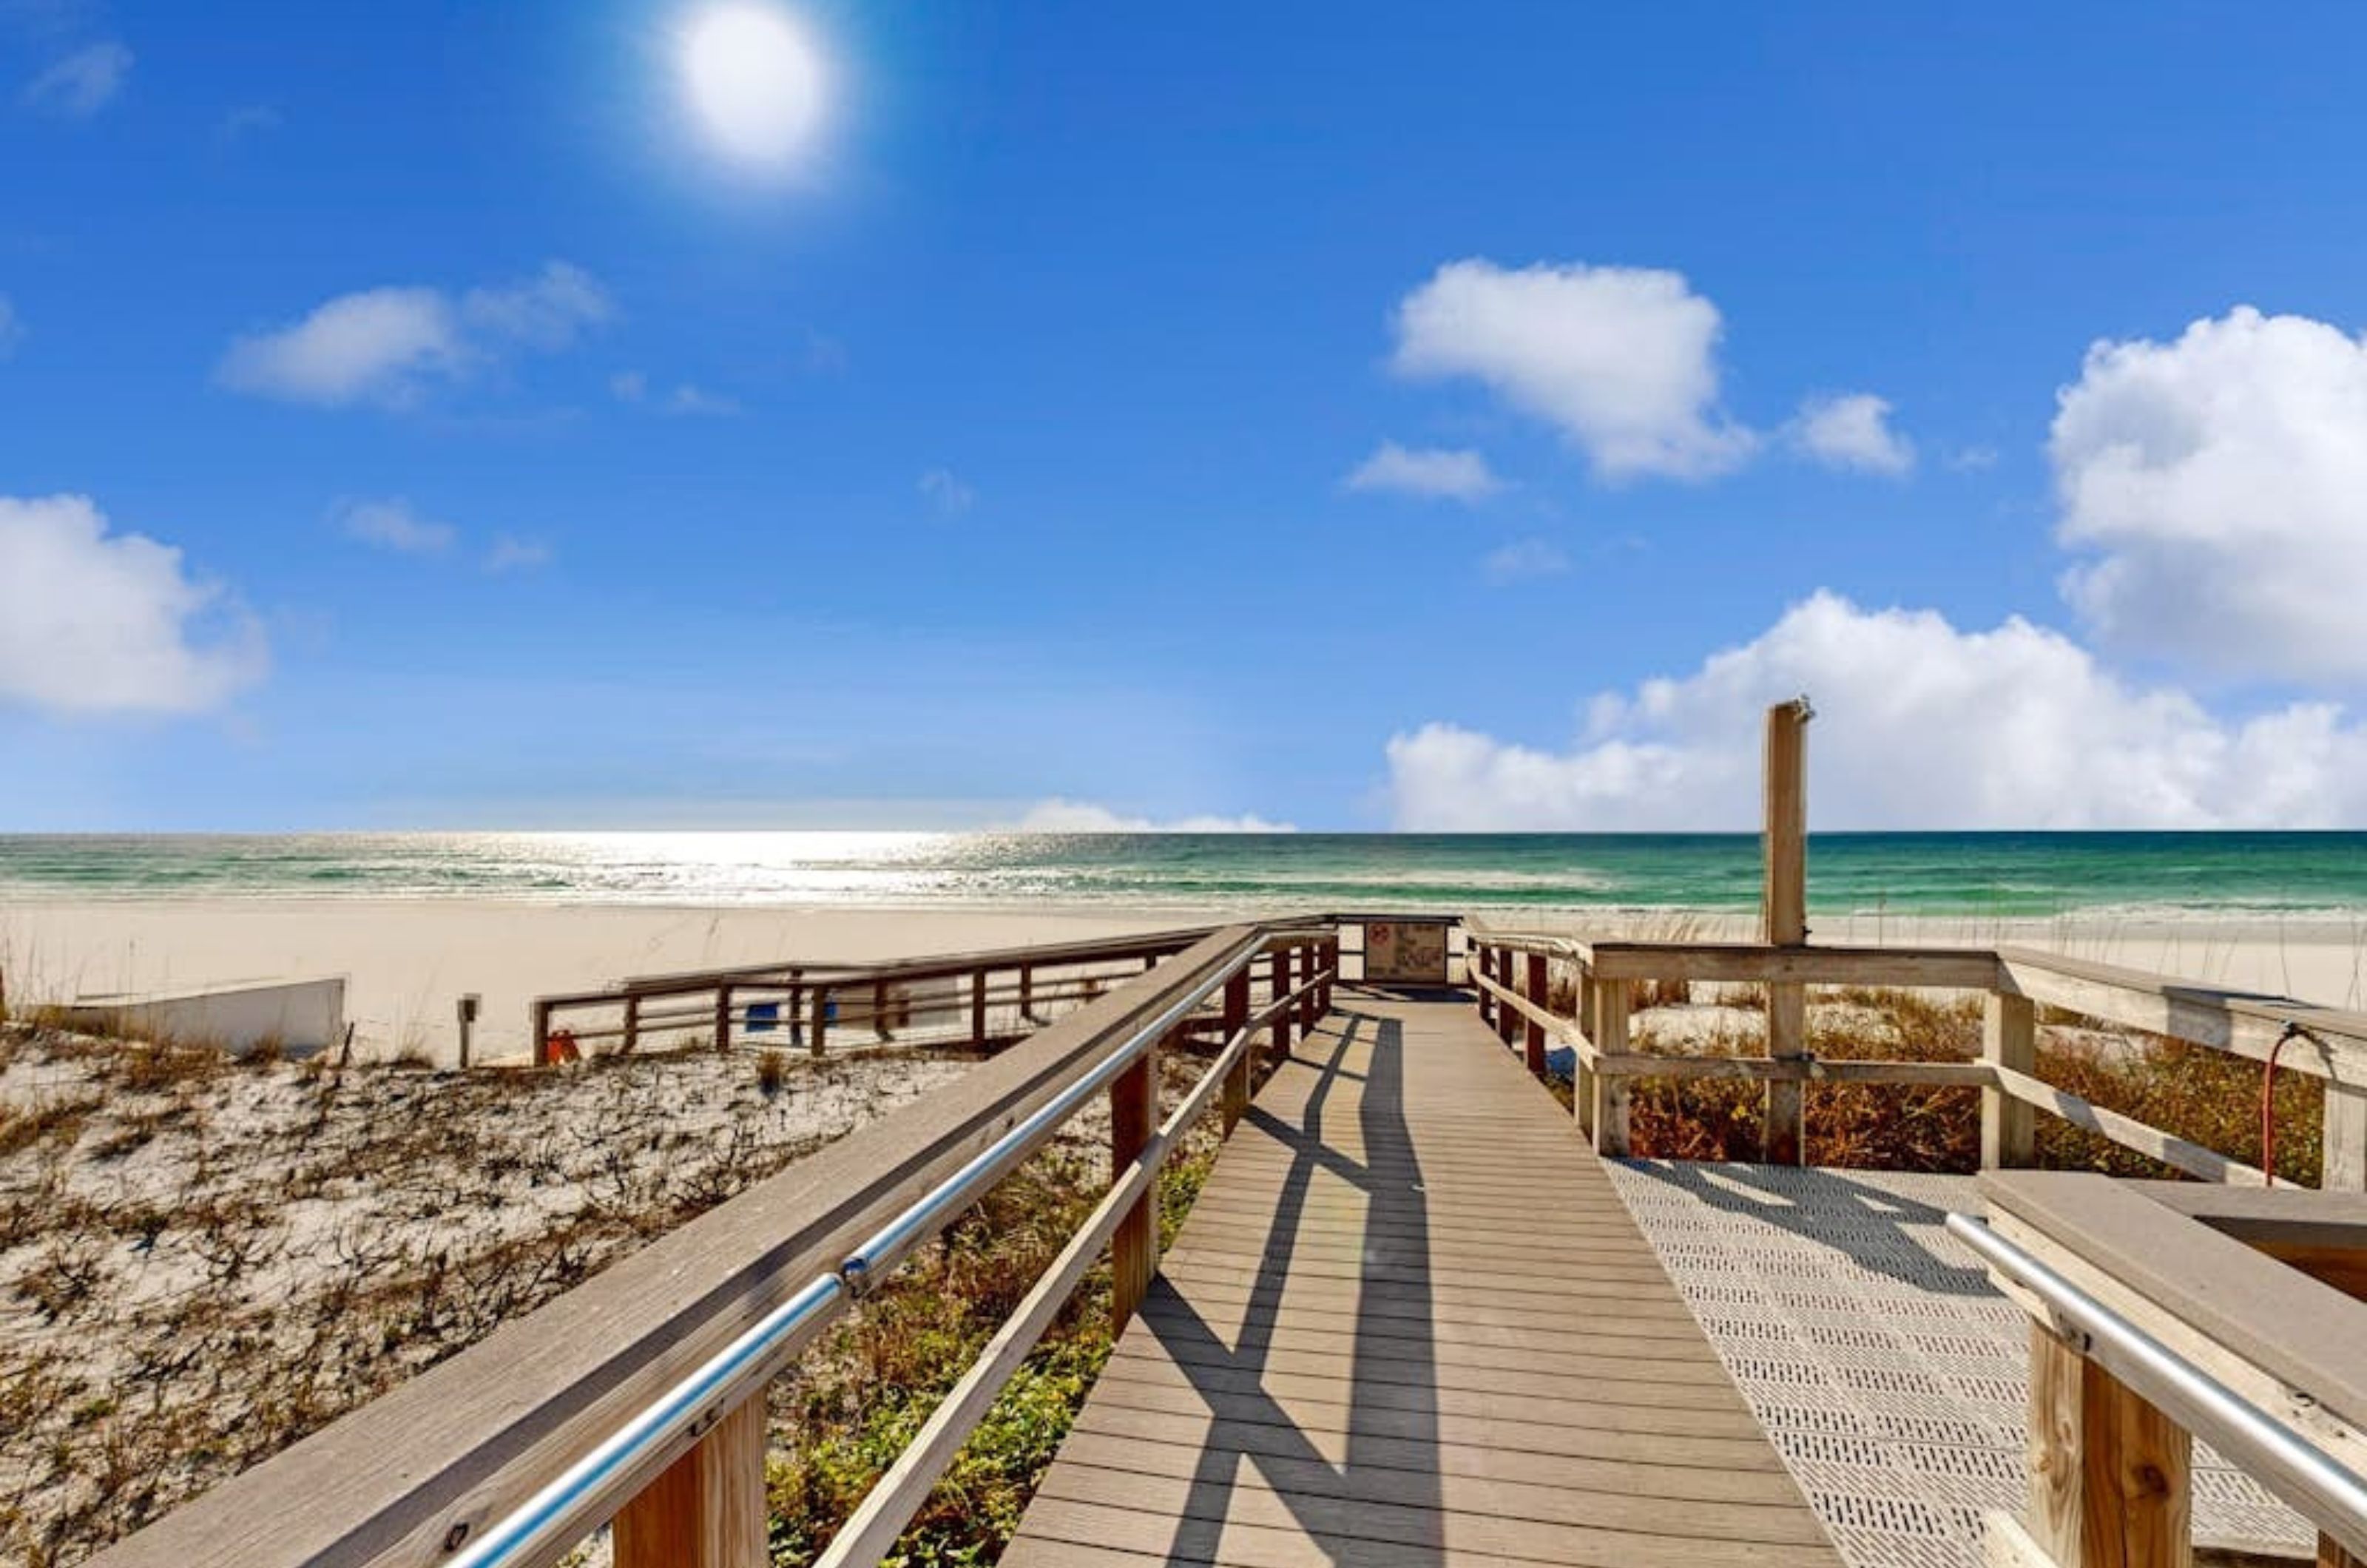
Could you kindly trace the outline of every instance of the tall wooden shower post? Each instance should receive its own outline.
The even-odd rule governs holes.
[[[1770,707],[1765,724],[1762,938],[1771,947],[1790,948],[1805,945],[1808,932],[1806,916],[1806,728],[1814,713],[1806,696]],[[1798,1164],[1804,1159],[1804,1085],[1797,1079],[1767,1083],[1763,1124],[1763,1159],[1773,1164]],[[1768,1052],[1775,1058],[1797,1058],[1806,1055],[1806,987],[1799,982],[1771,982],[1767,987]]]

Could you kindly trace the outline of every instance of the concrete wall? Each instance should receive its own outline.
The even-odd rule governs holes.
[[[74,1026],[96,1032],[140,1035],[244,1050],[269,1040],[294,1051],[327,1049],[342,1044],[345,1027],[345,978],[340,977],[232,986],[178,993],[155,993],[80,998],[67,1011]]]

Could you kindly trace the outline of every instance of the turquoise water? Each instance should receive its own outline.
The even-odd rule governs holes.
[[[1757,906],[1758,841],[1749,835],[1056,835],[821,832],[689,832],[564,834],[345,834],[265,836],[0,836],[0,898],[135,898],[224,897],[488,897],[586,903],[1164,908],[1352,909],[1514,908],[1746,910]],[[1876,833],[1814,836],[1810,848],[1810,905],[1819,911],[2021,918],[2106,910],[2278,915],[2367,913],[2367,833]]]

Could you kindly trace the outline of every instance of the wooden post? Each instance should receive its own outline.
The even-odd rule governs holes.
[[[637,994],[629,994],[625,999],[621,1050],[625,1055],[633,1052],[639,1043],[640,998]]]
[[[538,1065],[549,1065],[549,1039],[550,1032],[551,1008],[547,1002],[537,1001],[531,1008],[530,1046],[534,1062]]]
[[[1328,1015],[1332,1009],[1334,989],[1337,984],[1340,966],[1340,942],[1335,935],[1322,946],[1322,964],[1325,977],[1319,994],[1322,1013]]]
[[[890,1039],[888,983],[884,978],[874,981],[872,1000],[874,1030],[878,1040],[885,1042]]]
[[[2323,1153],[2321,1184],[2323,1190],[2357,1192],[2367,1190],[2367,1089],[2328,1080],[2324,1085]]]
[[[1516,1009],[1501,1001],[1498,1010],[1498,1032],[1500,1039],[1509,1048],[1522,1031],[1523,1017]],[[1517,992],[1521,987],[1518,973],[1518,955],[1513,950],[1504,949],[1499,954],[1499,983],[1508,990]]]
[[[1113,1336],[1121,1331],[1147,1294],[1158,1265],[1158,1212],[1155,1188],[1149,1190],[1119,1223],[1112,1237]],[[1111,1134],[1114,1173],[1121,1172],[1138,1156],[1157,1129],[1159,1120],[1158,1056],[1161,1045],[1153,1045],[1111,1084]]]
[[[1229,1075],[1222,1094],[1222,1128],[1228,1136],[1248,1109],[1251,1097],[1252,1051],[1245,1046]],[[1243,1029],[1251,1014],[1251,980],[1246,964],[1228,980],[1224,992],[1222,1021],[1223,1039],[1228,1043]]]
[[[2043,1323],[2031,1325],[2031,1402],[2028,1438],[2028,1530],[2033,1540],[2060,1568],[2189,1568],[2192,1561],[2190,1475],[2191,1439],[2185,1430]]]
[[[1591,1142],[1594,1125],[1595,1073],[1587,1066],[1583,1053],[1573,1056],[1573,1114],[1582,1135]],[[1577,1020],[1580,1031],[1591,1043],[1599,1046],[1601,1037],[1598,1025],[1600,983],[1593,978],[1590,969],[1581,963],[1577,976]]]
[[[1299,1032],[1302,1038],[1311,1037],[1319,1020],[1316,998],[1312,989],[1306,989],[1316,977],[1319,957],[1314,944],[1308,943],[1298,948],[1297,988],[1306,990],[1297,1006]]]
[[[1806,850],[1805,732],[1811,712],[1804,698],[1772,705],[1766,714],[1762,906],[1765,941],[1772,945],[1795,948],[1807,941],[1805,899]],[[1798,1164],[1805,1151],[1802,1082],[1770,1080],[1765,1090],[1762,1157],[1772,1164]],[[1806,1054],[1806,987],[1786,981],[1767,987],[1768,1052],[1775,1058],[1798,1058]]]
[[[801,981],[801,971],[791,970],[791,982],[787,1007],[787,1025],[792,1048],[804,1043],[803,1006],[805,999],[805,992]]]
[[[1270,954],[1271,993],[1268,1005],[1279,1003],[1290,991],[1289,964],[1286,949],[1276,948]],[[1290,1010],[1284,1008],[1274,1016],[1270,1041],[1270,1050],[1276,1057],[1288,1056],[1293,1043]]]
[[[973,974],[971,1002],[971,1025],[974,1047],[983,1047],[987,1038],[988,987],[988,971],[982,966]]]
[[[1483,1024],[1492,1030],[1496,1027],[1497,1004],[1493,995],[1483,987],[1478,988],[1478,1008]],[[1494,959],[1495,949],[1483,945],[1478,949],[1478,970],[1482,977],[1492,980],[1498,979]]]
[[[824,1055],[826,1036],[832,1006],[831,987],[820,985],[814,989],[810,1052],[812,1057],[821,1058]]]
[[[2034,1115],[2033,1106],[1993,1086],[1982,1089],[1980,1165],[1985,1169],[2028,1167],[2033,1156]],[[2024,1074],[2034,1073],[2035,1005],[2027,998],[1991,991],[1984,1000],[1983,1060]]]
[[[1018,1002],[1020,1014],[1023,1021],[1031,1025],[1036,1022],[1033,1010],[1033,968],[1031,964],[1023,964],[1018,968]]]
[[[1629,1152],[1628,1120],[1629,1080],[1623,1076],[1597,1074],[1593,1075],[1592,1131],[1596,1153],[1608,1157],[1625,1157]],[[1603,1055],[1622,1055],[1628,1050],[1629,1018],[1632,1003],[1632,982],[1622,979],[1595,981],[1596,1009],[1594,1041]]]
[[[2367,1559],[2361,1558],[2330,1535],[2321,1531],[2319,1535],[2316,1561],[2316,1568],[2367,1568]]]
[[[719,985],[714,1012],[714,1040],[716,1049],[720,1053],[728,1053],[730,1048],[731,1026],[733,1012],[733,988],[729,983]]]
[[[616,1568],[767,1568],[768,1514],[765,1491],[766,1401],[761,1389],[728,1414],[705,1437],[628,1503],[613,1521],[613,1559]]]
[[[1548,1006],[1548,959],[1543,953],[1531,953],[1527,957],[1526,998],[1542,1010]],[[1533,1075],[1542,1078],[1546,1073],[1546,1035],[1543,1024],[1532,1018],[1526,1020],[1524,1040],[1527,1068]]]

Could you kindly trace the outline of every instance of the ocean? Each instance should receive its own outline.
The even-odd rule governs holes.
[[[491,898],[562,903],[736,906],[1331,909],[1751,910],[1759,895],[1758,842],[1751,835],[1059,834],[705,831],[696,832],[0,836],[0,901],[223,897]],[[1810,908],[1824,913],[2021,919],[2096,915],[2367,917],[2367,833],[1925,833],[1815,834],[1809,849]]]

